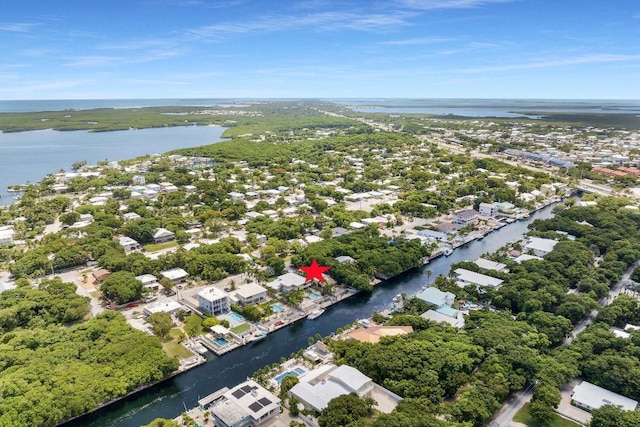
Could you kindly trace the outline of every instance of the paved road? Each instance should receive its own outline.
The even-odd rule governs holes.
[[[517,393],[511,398],[503,404],[502,408],[497,412],[489,423],[487,427],[509,427],[515,415],[525,404],[531,400],[535,387],[529,386]],[[627,281],[640,262],[636,262],[624,272],[621,280],[612,286],[609,292],[609,296],[600,300],[600,304],[604,307],[610,304],[621,293],[623,286],[623,282]],[[583,331],[597,317],[599,310],[593,310],[590,314],[578,323],[574,328],[570,335],[562,344],[563,346],[571,344],[574,338]]]

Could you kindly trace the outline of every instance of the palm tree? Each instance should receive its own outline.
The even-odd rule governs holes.
[[[430,276],[432,275],[432,271],[430,269],[426,269],[425,272],[426,277],[427,275],[427,286],[431,285],[430,284]]]

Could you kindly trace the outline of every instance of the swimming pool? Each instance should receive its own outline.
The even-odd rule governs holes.
[[[314,291],[310,291],[312,292],[308,292],[308,295],[313,299],[317,299],[321,297],[321,294],[318,293]]]
[[[215,343],[221,346],[228,344],[228,341],[226,339],[222,338],[216,338],[215,341]]]
[[[274,378],[278,383],[281,383],[284,378],[290,376],[298,376],[306,372],[305,371],[305,370],[299,367],[298,367],[294,369],[295,370],[285,372],[281,374],[280,374]]]
[[[243,322],[245,321],[244,317],[239,314],[235,312],[231,312],[227,314],[227,315],[234,320],[238,321],[239,322]]]
[[[277,313],[281,313],[285,311],[285,309],[277,304],[272,304],[271,307],[273,311]]]

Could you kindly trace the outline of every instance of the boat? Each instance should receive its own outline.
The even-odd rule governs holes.
[[[313,320],[322,315],[325,311],[324,309],[319,309],[311,312],[307,317],[309,320]]]
[[[448,248],[445,248],[443,252],[444,255],[447,256],[451,255],[453,253],[452,249]]]
[[[267,334],[263,332],[258,332],[260,333],[255,334],[251,340],[249,341],[252,342],[258,341],[262,340],[267,337]]]
[[[359,319],[355,322],[357,322],[357,324],[365,328],[369,328],[371,326],[371,322],[367,319]]]

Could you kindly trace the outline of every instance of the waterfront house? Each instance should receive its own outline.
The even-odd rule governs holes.
[[[480,257],[473,262],[484,271],[490,270],[494,270],[497,272],[502,272],[500,271],[508,272],[505,264],[497,262]]]
[[[549,253],[553,250],[558,241],[550,239],[541,238],[535,237],[529,237],[526,242],[524,246],[524,252],[532,251],[535,256],[543,257]]]
[[[127,253],[141,248],[141,247],[140,243],[130,237],[124,236],[119,239],[119,243]]]
[[[453,213],[452,218],[453,223],[464,227],[473,224],[478,220],[480,213],[473,209],[463,209],[465,210],[460,210]]]
[[[180,268],[175,268],[159,272],[163,277],[168,279],[175,284],[179,284],[185,282],[188,274],[184,269]]]
[[[213,315],[217,315],[227,313],[230,311],[230,300],[228,294],[212,286],[201,290],[197,295],[197,299],[199,304],[199,308],[204,311]]]
[[[583,408],[590,411],[606,405],[611,405],[616,406],[626,411],[631,411],[637,408],[638,402],[636,401],[585,381],[573,388],[572,397],[572,403],[579,407]]]
[[[463,287],[470,285],[474,285],[480,287],[486,287],[499,288],[503,282],[503,280],[468,270],[459,268],[454,271],[457,281],[458,286]]]
[[[214,394],[219,395],[214,402],[209,405],[208,409],[215,421],[215,425],[219,427],[256,427],[261,425],[276,415],[280,413],[280,406],[281,400],[266,389],[253,380],[247,380],[231,389],[221,390]]]
[[[175,239],[175,234],[172,232],[164,228],[157,228],[154,233],[153,236],[154,243],[163,243],[171,241]]]
[[[310,281],[308,283],[304,277],[297,274],[289,272],[279,276],[274,280],[266,284],[270,288],[287,292],[297,289],[303,289],[310,286],[314,282]]]
[[[266,301],[267,293],[267,289],[255,283],[241,285],[235,292],[235,296],[240,304],[244,305],[253,304],[257,304]]]
[[[353,393],[362,398],[371,397],[376,401],[378,410],[387,413],[393,410],[401,398],[373,382],[371,378],[363,374],[357,369],[347,365],[338,366],[331,364],[327,364],[305,373],[299,377],[300,382],[289,391],[290,395],[302,403],[306,409],[322,412],[331,400],[339,396]]]
[[[440,307],[444,305],[452,305],[455,300],[455,294],[448,292],[444,292],[435,287],[430,287],[416,294],[416,298],[417,298],[432,306],[436,307]]]

